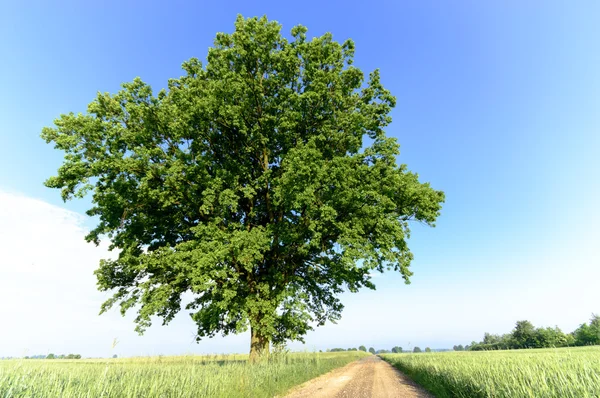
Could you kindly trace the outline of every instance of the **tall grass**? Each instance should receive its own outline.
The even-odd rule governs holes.
[[[248,364],[245,356],[203,356],[163,357],[99,360],[18,360],[0,361],[0,397],[6,398],[11,397],[157,397],[271,397],[282,394],[292,387],[333,369],[342,366],[367,354],[360,352],[338,353],[300,353],[275,356],[268,361],[252,365]]]
[[[600,347],[580,347],[570,348],[500,351],[457,352],[422,354],[386,354],[381,357],[408,375],[439,398],[450,397],[476,398],[481,397],[524,397],[547,398],[554,397],[569,398],[600,397]]]

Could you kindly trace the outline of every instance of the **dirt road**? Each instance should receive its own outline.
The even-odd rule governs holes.
[[[302,398],[306,397],[315,398],[333,397],[340,398],[381,398],[402,397],[411,398],[415,397],[422,398],[432,398],[434,397],[425,391],[382,359],[373,355],[354,362],[305,383],[292,390],[285,398]]]

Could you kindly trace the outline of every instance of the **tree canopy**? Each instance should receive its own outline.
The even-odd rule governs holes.
[[[154,95],[151,87],[137,77],[116,94],[100,93],[88,106],[86,114],[63,114],[41,136],[65,154],[64,163],[45,185],[61,190],[64,201],[90,193],[93,205],[86,213],[99,218],[99,223],[85,238],[92,243],[108,238],[111,250],[118,249],[118,258],[103,260],[96,272],[99,290],[115,293],[102,307],[102,313],[118,303],[123,314],[130,309],[137,311],[136,330],[142,333],[157,316],[166,324],[185,306],[197,326],[197,339],[251,330],[251,355],[268,349],[269,344],[301,338],[312,326],[339,319],[343,306],[337,296],[344,288],[355,293],[360,287],[375,288],[369,275],[374,271],[395,270],[409,283],[412,255],[407,244],[411,220],[433,226],[440,211],[445,194],[418,180],[418,175],[396,163],[400,145],[385,134],[396,99],[383,86],[377,69],[365,79],[363,72],[353,65],[354,43],[348,40],[340,45],[329,33],[308,41],[305,26],[293,27],[289,40],[282,35],[280,24],[266,19],[237,17],[233,34],[218,33],[204,63],[194,58],[182,64],[186,75],[168,81],[168,87]],[[184,304],[182,294],[190,292],[194,299]]]

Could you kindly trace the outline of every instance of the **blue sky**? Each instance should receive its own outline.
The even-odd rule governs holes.
[[[0,315],[12,325],[0,343],[0,356],[53,351],[107,356],[114,336],[122,342],[115,349],[122,355],[171,354],[189,352],[247,352],[248,336],[243,335],[192,343],[193,325],[184,314],[169,327],[155,326],[140,338],[133,331],[132,317],[121,318],[117,313],[97,317],[98,307],[104,295],[95,291],[92,272],[107,251],[84,243],[82,238],[91,221],[81,216],[90,203],[86,200],[62,203],[59,193],[41,184],[59,167],[63,155],[39,139],[40,131],[62,113],[83,111],[98,91],[115,93],[121,84],[139,76],[157,91],[166,86],[167,78],[182,76],[181,63],[192,57],[204,58],[217,31],[231,32],[236,15],[265,16],[280,22],[286,35],[295,24],[307,25],[311,37],[330,31],[338,42],[352,37],[356,44],[355,64],[366,72],[380,67],[383,83],[399,99],[387,134],[398,138],[402,152],[399,160],[448,197],[435,230],[416,226],[409,245],[415,254],[413,283],[406,287],[397,275],[386,274],[376,277],[377,290],[344,296],[346,309],[338,325],[329,324],[308,335],[306,345],[290,344],[293,349],[323,349],[336,346],[372,345],[378,348],[419,345],[443,348],[481,338],[484,332],[509,332],[518,319],[528,319],[538,326],[558,326],[569,332],[600,309],[598,237],[600,181],[600,51],[599,2],[508,1],[304,2],[235,1],[217,7],[217,2],[31,2],[2,2],[0,6],[0,214]],[[46,334],[39,334],[39,321],[45,321]]]

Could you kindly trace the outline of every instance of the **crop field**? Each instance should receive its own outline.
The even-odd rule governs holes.
[[[270,397],[282,394],[292,387],[369,354],[361,352],[342,352],[338,353],[300,353],[273,355],[270,360],[253,365],[247,364],[247,355],[159,357],[117,359],[63,360],[0,360],[0,398],[19,397],[173,397]]]
[[[419,354],[390,354],[380,355],[384,359],[408,375],[439,398],[448,397],[533,397],[537,398],[556,397],[600,397],[600,346],[590,347],[501,351],[455,352]]]

